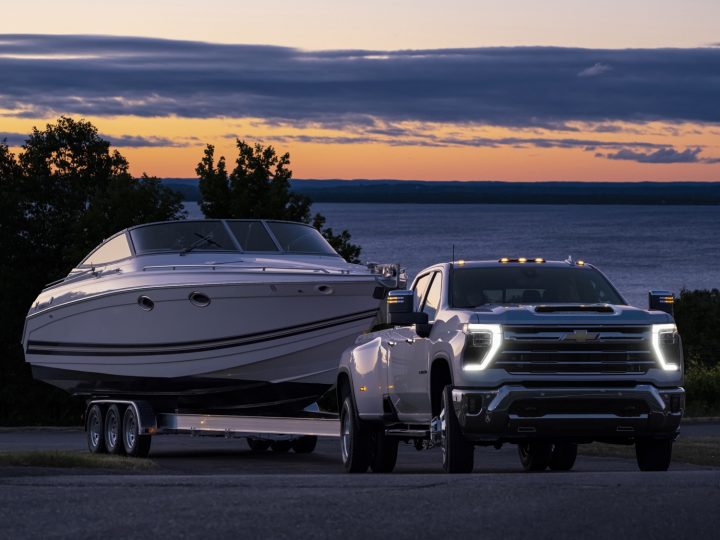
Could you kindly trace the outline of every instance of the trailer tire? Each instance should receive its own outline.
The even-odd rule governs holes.
[[[103,454],[107,452],[104,437],[104,429],[102,409],[98,404],[93,404],[88,411],[86,424],[87,444],[89,452],[96,454]]]
[[[270,447],[273,452],[283,454],[288,453],[291,448],[292,441],[288,440],[277,440],[271,442]]]
[[[303,436],[299,438],[292,441],[291,444],[293,451],[298,454],[310,454],[315,450],[318,440],[316,436]]]
[[[123,455],[125,451],[123,443],[122,428],[122,418],[118,405],[112,403],[109,407],[105,416],[104,429],[104,439],[106,448],[108,453],[116,455]]]
[[[382,428],[370,432],[370,469],[375,473],[388,473],[392,472],[396,464],[398,452],[399,441],[398,439],[387,436]]]
[[[340,417],[340,441],[342,461],[346,471],[350,473],[362,473],[366,472],[370,464],[369,433],[367,428],[358,417],[355,408],[352,395],[347,394],[344,398],[342,405]]]
[[[267,440],[248,437],[247,442],[248,446],[252,452],[260,453],[269,450],[272,441]]]
[[[140,422],[137,414],[133,406],[128,406],[125,411],[123,418],[122,431],[122,441],[125,452],[128,456],[141,458],[145,458],[149,455],[151,444],[151,435],[143,435],[139,433]]]
[[[443,469],[448,473],[468,473],[472,472],[474,465],[474,445],[465,439],[461,431],[460,425],[452,404],[451,385],[446,385],[442,392],[441,409],[440,415],[442,450],[442,459]]]
[[[537,472],[544,471],[550,464],[552,452],[552,444],[543,442],[529,442],[518,444],[518,452],[521,463],[526,472]]]

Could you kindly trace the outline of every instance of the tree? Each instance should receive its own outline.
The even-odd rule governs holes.
[[[131,176],[127,160],[116,150],[111,151],[109,142],[100,137],[96,128],[89,122],[62,117],[42,130],[33,129],[18,157],[11,153],[6,144],[0,144],[0,245],[3,255],[0,265],[0,281],[9,293],[0,296],[3,323],[0,328],[0,424],[27,420],[17,416],[21,411],[32,412],[34,408],[45,414],[50,411],[57,415],[56,419],[68,418],[68,399],[61,391],[49,390],[45,385],[33,382],[19,346],[25,315],[30,304],[45,284],[66,275],[93,247],[119,230],[139,223],[180,218],[184,217],[180,196],[160,184],[159,180],[144,175],[138,179]]]
[[[290,182],[293,172],[289,169],[290,157],[288,153],[278,156],[273,146],[252,145],[237,139],[238,156],[233,170],[228,175],[225,158],[221,156],[215,164],[215,147],[208,144],[196,169],[201,195],[200,207],[207,218],[268,219],[277,219],[310,223],[319,230],[337,252],[349,262],[359,262],[360,247],[350,242],[351,236],[346,229],[336,235],[331,228],[323,228],[326,220],[320,213],[311,216],[311,198],[291,191]]]

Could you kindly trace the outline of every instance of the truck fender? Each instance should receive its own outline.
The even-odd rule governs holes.
[[[359,416],[364,419],[378,419],[383,417],[383,398],[387,393],[387,354],[383,347],[381,338],[378,337],[349,349],[344,353],[339,369],[338,382],[347,377]]]

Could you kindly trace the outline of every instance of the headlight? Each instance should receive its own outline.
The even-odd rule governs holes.
[[[652,345],[659,363],[663,370],[670,371],[676,371],[680,369],[679,362],[679,351],[680,347],[676,324],[656,324],[652,326]]]
[[[466,341],[466,345],[463,355],[463,370],[468,371],[482,371],[487,367],[496,355],[501,345],[503,337],[501,325],[495,324],[483,324],[469,323],[465,325]]]

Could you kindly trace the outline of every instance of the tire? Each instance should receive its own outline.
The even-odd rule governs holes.
[[[352,395],[347,395],[343,400],[340,417],[341,430],[340,435],[341,456],[345,470],[349,473],[362,473],[366,472],[370,464],[370,443],[368,430],[362,423],[357,416],[354,405]]]
[[[442,394],[440,418],[441,432],[442,461],[443,469],[448,473],[468,473],[472,472],[474,464],[474,445],[465,439],[461,431],[460,425],[454,410],[452,403],[451,386],[448,385],[443,389]]]
[[[672,439],[661,439],[657,440],[649,439],[645,440],[641,439],[636,441],[635,445],[637,462],[641,471],[666,471],[669,467],[671,462],[673,441]]]
[[[272,441],[267,440],[248,437],[246,440],[249,447],[251,451],[259,453],[266,452],[270,448]]]
[[[133,406],[128,406],[123,416],[122,433],[122,439],[124,450],[127,455],[132,457],[145,458],[149,455],[151,444],[151,435],[139,435],[139,419]]]
[[[293,451],[298,454],[310,454],[315,450],[318,440],[316,436],[304,436],[292,441],[291,444]]]
[[[270,442],[270,447],[274,453],[279,453],[283,454],[288,453],[291,448],[292,441],[288,440],[279,440]]]
[[[553,446],[549,443],[539,442],[530,442],[528,443],[522,443],[518,444],[518,453],[524,470],[528,472],[537,472],[544,471],[550,464]]]
[[[577,456],[577,444],[573,443],[557,443],[553,447],[549,463],[549,468],[554,471],[570,471],[574,466]]]
[[[104,428],[104,439],[106,448],[108,453],[116,455],[123,455],[125,451],[123,443],[122,428],[122,417],[119,409],[116,404],[112,404],[108,409],[105,417]]]
[[[103,454],[107,452],[104,437],[104,430],[102,410],[99,405],[92,405],[88,412],[86,425],[87,445],[89,451],[94,454]]]
[[[375,473],[388,473],[392,472],[396,464],[398,452],[399,441],[398,439],[386,436],[384,430],[378,430],[371,431],[369,440],[370,454],[370,469]]]

